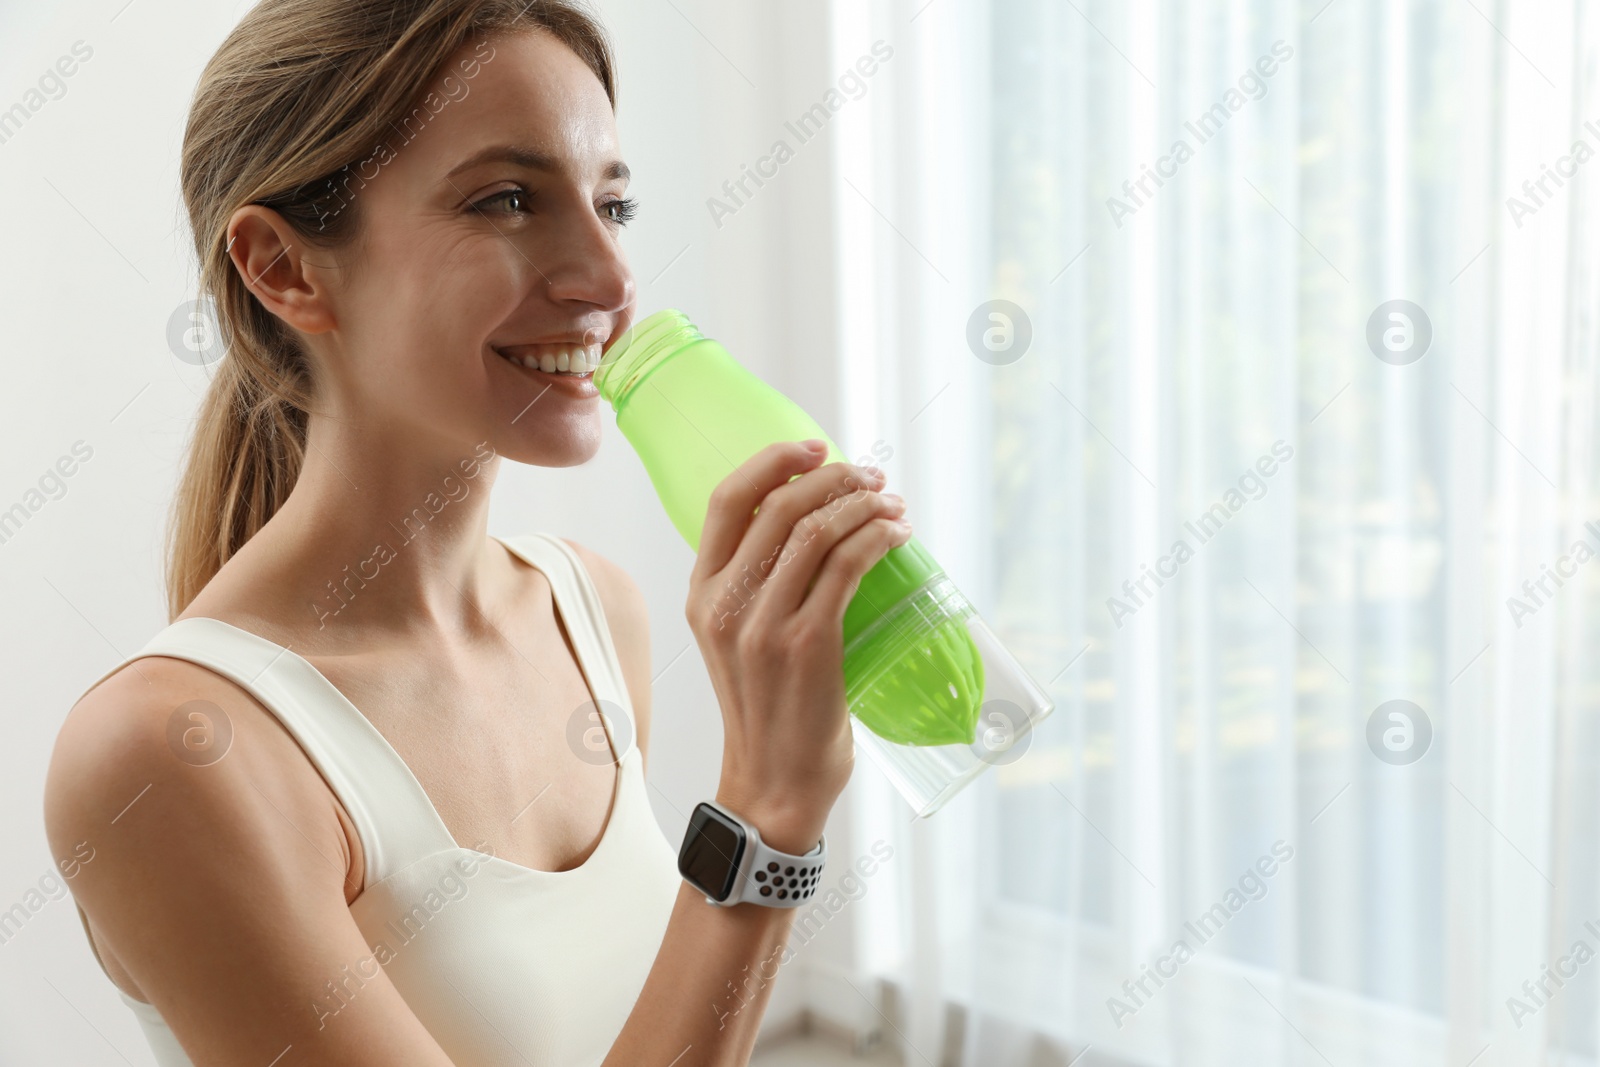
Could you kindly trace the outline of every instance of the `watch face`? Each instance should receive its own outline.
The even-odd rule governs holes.
[[[700,803],[692,814],[678,861],[680,874],[697,888],[719,902],[726,901],[730,896],[746,844],[746,836],[743,828],[706,803]]]

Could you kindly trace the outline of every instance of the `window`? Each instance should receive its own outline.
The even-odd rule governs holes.
[[[862,823],[914,850],[913,870],[864,937],[864,958],[921,1004],[934,998],[966,1009],[969,1059],[989,1027],[1021,1027],[1137,1062],[1463,1063],[1491,1045],[1508,1058],[1541,1042],[1594,1057],[1596,977],[1584,970],[1539,1002],[1522,988],[1582,941],[1600,952],[1595,833],[1596,693],[1590,632],[1597,585],[1574,542],[1600,553],[1595,496],[1595,178],[1577,157],[1598,151],[1594,20],[1532,5],[1204,2],[836,3],[835,62],[882,38],[894,47],[890,76],[839,122],[836,194],[845,363],[873,371],[845,391],[852,435],[895,445],[890,465],[920,536],[1057,702],[1023,759],[996,770],[926,826],[907,827],[887,791],[861,788]],[[928,1057],[948,1036],[926,1011],[905,1037]]]

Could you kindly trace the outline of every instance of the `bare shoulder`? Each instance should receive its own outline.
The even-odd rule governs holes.
[[[134,806],[154,791],[159,797],[181,794],[191,801],[230,785],[237,760],[211,775],[181,773],[211,764],[216,750],[231,751],[234,720],[223,707],[237,703],[221,692],[226,682],[194,664],[163,657],[145,657],[121,668],[83,696],[70,709],[58,733],[46,779],[45,814],[53,849],[59,844],[56,832],[124,821],[129,827],[143,821],[128,818]]]
[[[51,850],[58,858],[88,848],[141,866],[163,860],[204,865],[251,847],[278,837],[277,830],[258,837],[252,824],[276,807],[305,831],[330,859],[344,859],[332,876],[335,886],[345,882],[351,856],[346,820],[330,790],[289,733],[250,694],[219,675],[186,661],[159,656],[142,658],[122,668],[82,697],[69,711],[57,735],[45,783],[44,813]],[[204,821],[206,833],[235,839],[227,849],[208,848],[194,857],[183,827],[198,831]],[[92,917],[96,887],[113,879],[90,879],[73,889]]]
[[[622,567],[587,546],[563,536],[562,541],[575,551],[590,573],[609,611],[614,601],[621,610],[645,609],[644,598],[635,581]]]
[[[54,747],[45,785],[45,821],[50,848],[114,981],[129,994],[155,1006],[194,1062],[253,1062],[263,1049],[295,1046],[316,1062],[440,1064],[449,1062],[381,971],[337,1027],[324,1027],[316,1012],[261,1011],[262,1005],[313,1004],[324,977],[369,949],[347,906],[351,897],[349,839],[332,793],[282,725],[246,691],[192,663],[149,656],[124,667],[81,698],[67,714]]]
[[[637,720],[640,749],[646,751],[650,711],[650,685],[651,669],[648,607],[642,592],[633,578],[619,565],[580,543],[564,537],[563,541],[574,550],[589,572],[600,597],[610,631],[620,659]]]

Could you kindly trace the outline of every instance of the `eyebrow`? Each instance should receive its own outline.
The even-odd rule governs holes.
[[[496,145],[482,149],[455,167],[446,175],[447,179],[472,168],[488,162],[506,162],[526,169],[550,172],[557,172],[562,168],[555,158],[537,149],[520,145]],[[602,176],[605,180],[630,180],[631,173],[627,165],[618,159],[605,165]]]

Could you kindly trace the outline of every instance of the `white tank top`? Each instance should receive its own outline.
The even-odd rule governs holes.
[[[662,942],[680,884],[675,855],[651,812],[632,724],[632,706],[598,594],[579,557],[556,536],[535,534],[499,541],[546,576],[594,700],[619,705],[630,719],[619,771],[610,815],[596,849],[580,867],[559,873],[535,870],[457,845],[409,767],[371,723],[307,660],[268,640],[215,619],[194,616],[172,624],[126,661],[159,654],[200,664],[244,687],[282,722],[331,787],[353,821],[365,854],[364,889],[349,908],[376,959],[412,1010],[455,1063],[475,1067],[570,1067],[601,1063],[630,1013]],[[117,990],[139,1019],[159,1067],[194,1067],[157,1010]],[[343,976],[346,1004],[359,994],[361,970],[374,977],[373,962],[363,961]],[[306,1012],[336,1016],[342,1001],[331,991]]]

